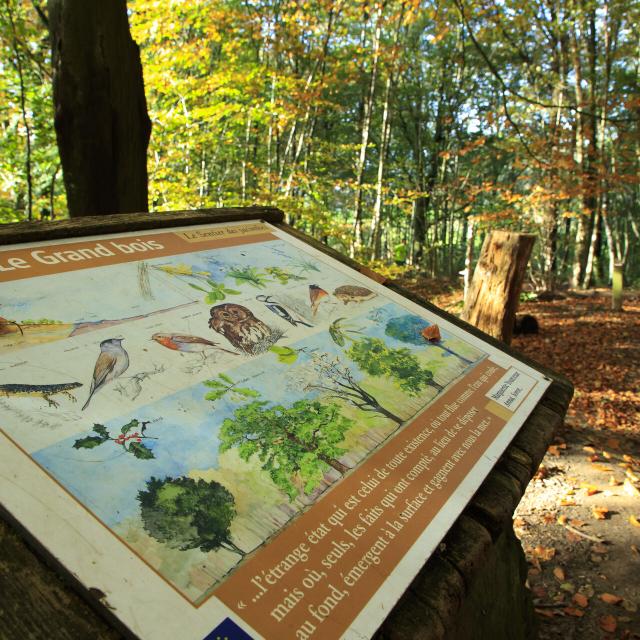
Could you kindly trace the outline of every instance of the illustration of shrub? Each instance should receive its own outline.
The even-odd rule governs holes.
[[[472,361],[462,356],[445,346],[441,340],[435,341],[429,341],[422,335],[422,331],[432,324],[421,317],[413,315],[403,315],[389,320],[386,325],[385,334],[402,342],[415,345],[422,346],[439,348],[448,354],[456,357],[466,366],[472,364]]]
[[[120,432],[116,437],[112,437],[108,429],[103,424],[94,424],[93,429],[93,435],[78,439],[73,443],[73,448],[78,449],[92,449],[110,441],[119,446],[127,453],[139,459],[153,459],[155,457],[151,449],[142,442],[144,440],[156,440],[158,439],[144,434],[150,421],[140,422],[135,418],[128,423],[121,427]]]
[[[237,285],[248,284],[254,288],[265,289],[267,283],[272,282],[265,273],[259,271],[254,267],[236,267],[231,269],[227,272],[227,276],[234,279]]]
[[[203,384],[211,389],[205,396],[205,399],[213,402],[227,395],[234,401],[238,402],[248,398],[255,398],[260,396],[260,392],[250,388],[238,386],[247,382],[250,378],[245,378],[235,382],[231,377],[224,373],[220,373],[217,380],[206,380]]]
[[[307,279],[302,276],[294,274],[286,270],[279,267],[265,267],[265,272],[277,280],[282,284],[288,284],[289,280],[299,281]]]
[[[407,348],[389,348],[384,341],[378,338],[367,337],[353,342],[352,346],[346,351],[346,355],[356,363],[361,370],[375,377],[390,377],[399,388],[411,395],[415,396],[426,387],[430,387],[442,392],[443,387],[434,381],[432,372],[426,368],[422,367],[414,354]]]
[[[264,401],[256,401],[238,408],[234,413],[234,417],[225,419],[220,430],[220,452],[236,447],[242,460],[248,461],[253,455],[257,455],[265,471],[269,474],[275,485],[281,489],[293,500],[299,494],[294,482],[296,475],[303,481],[305,494],[309,494],[320,485],[325,472],[332,468],[343,474],[349,469],[336,458],[346,452],[339,445],[344,439],[345,434],[353,426],[353,421],[341,415],[339,407],[335,404],[325,405],[317,401],[299,400],[289,407],[278,405],[270,406]]]
[[[236,515],[234,495],[218,482],[192,478],[184,476],[179,478],[166,477],[162,479],[151,477],[146,484],[146,490],[139,491],[137,498],[140,504],[140,512],[145,530],[155,539],[179,550],[198,549],[205,552],[214,551],[222,548],[242,556],[247,554],[230,539],[230,526]]]

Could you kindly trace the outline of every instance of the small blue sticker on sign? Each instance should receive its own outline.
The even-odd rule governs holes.
[[[227,618],[206,636],[203,640],[253,640],[251,636],[249,635],[234,622],[229,618]]]

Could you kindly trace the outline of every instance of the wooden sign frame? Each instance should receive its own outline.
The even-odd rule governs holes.
[[[567,403],[572,389],[566,381],[513,355],[489,338],[286,225],[278,209],[255,208],[151,215],[120,215],[35,225],[8,225],[0,230],[0,244],[30,243],[0,252],[0,269],[26,279],[87,269],[80,261],[95,259],[102,265],[146,262],[196,291],[212,309],[204,342],[202,317],[198,317],[198,340],[182,340],[189,315],[172,314],[179,333],[148,319],[153,313],[120,314],[128,323],[143,322],[154,346],[154,368],[132,369],[133,382],[123,383],[132,360],[115,333],[116,322],[74,328],[73,338],[96,328],[101,341],[90,389],[83,389],[81,401],[104,409],[114,386],[134,406],[141,388],[152,389],[172,357],[187,374],[207,366],[208,402],[216,402],[228,393],[235,394],[223,421],[226,451],[245,475],[234,480],[235,489],[254,481],[256,463],[276,483],[259,498],[274,505],[261,516],[281,520],[257,533],[255,521],[238,539],[259,538],[254,550],[241,550],[229,532],[203,535],[190,511],[188,519],[167,496],[178,494],[203,501],[222,501],[227,514],[259,507],[246,495],[232,499],[216,471],[148,477],[137,486],[137,528],[124,532],[122,521],[105,524],[92,501],[108,503],[117,497],[101,489],[89,496],[62,468],[106,444],[141,468],[147,460],[171,453],[152,442],[154,420],[138,420],[130,410],[117,435],[113,423],[92,414],[94,429],[71,427],[73,450],[65,454],[55,437],[23,433],[26,424],[36,432],[54,425],[4,401],[4,419],[14,415],[14,422],[3,430],[2,501],[5,512],[57,562],[74,575],[86,594],[94,589],[121,629],[136,637],[233,637],[361,637],[373,634],[467,504],[517,432],[544,418],[543,395]],[[320,434],[331,410],[333,428],[322,442],[314,440],[315,459],[306,449],[282,458],[283,439],[273,440],[271,453],[250,444],[260,435],[236,439],[238,450],[232,452],[235,426],[257,420],[279,426],[282,416],[317,422]],[[250,267],[264,244],[280,256],[263,280],[250,270],[225,285],[177,259],[159,264],[158,255],[169,258],[246,247],[245,260]],[[50,414],[59,407],[58,394],[74,397],[83,383],[29,384],[2,379],[26,366],[27,357],[9,361],[0,372],[0,393],[6,396],[36,396]],[[254,382],[247,365],[236,366],[239,357],[269,359],[270,370],[295,371],[293,387],[307,384],[308,398],[275,404],[272,385]],[[406,418],[381,405],[371,388],[394,404],[389,385],[409,406]],[[339,446],[365,413],[368,427],[351,448]],[[307,246],[310,277],[286,266]],[[28,352],[56,362],[64,351],[33,343]],[[440,348],[435,377],[423,355],[431,345]],[[304,341],[313,324],[322,327],[322,348]],[[304,310],[286,291],[295,287],[309,295]],[[260,343],[248,341],[233,327],[248,321],[247,335],[260,335]],[[175,558],[189,553],[188,579]],[[224,559],[197,567],[210,554],[221,554]],[[292,476],[283,479],[277,470],[290,463]],[[71,423],[83,414],[65,405]],[[159,614],[169,606],[174,613],[170,622]],[[290,505],[273,497],[278,491],[289,496]],[[557,420],[546,416],[546,437]],[[72,348],[88,348],[88,341],[76,340]],[[229,324],[226,312],[244,314]],[[356,364],[371,375],[355,377]],[[215,369],[226,357],[232,369]],[[161,438],[180,446],[165,429]],[[125,603],[138,601],[135,615]],[[241,555],[238,570],[229,557]],[[175,526],[163,521],[170,510]],[[64,238],[57,254],[51,245]],[[385,388],[376,386],[376,376],[384,379]],[[386,364],[375,361],[383,349]],[[408,362],[414,367],[408,375],[402,365]],[[192,225],[223,224],[212,229]],[[42,495],[53,508],[42,508]],[[142,281],[135,295],[145,294]],[[22,406],[35,407],[33,397]],[[373,438],[369,449],[360,444]]]

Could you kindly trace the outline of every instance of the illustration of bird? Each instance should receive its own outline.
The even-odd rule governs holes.
[[[121,345],[122,339],[114,338],[103,340],[100,344],[100,354],[97,359],[94,370],[89,396],[81,410],[85,410],[94,394],[98,391],[106,384],[123,374],[129,366],[129,357],[127,352]]]
[[[235,355],[239,355],[238,353],[224,348],[214,342],[201,337],[181,334],[161,333],[154,333],[150,339],[165,347],[172,350],[188,353],[200,353],[204,360],[206,350],[212,349]]]
[[[256,296],[256,300],[265,303],[265,306],[271,311],[294,326],[300,324],[309,327],[314,326],[302,320],[296,320],[282,304],[272,299],[272,296],[260,294]]]
[[[422,329],[421,334],[424,339],[429,342],[433,343],[441,341],[441,334],[439,328],[437,324],[433,324],[426,327]]]
[[[265,352],[285,334],[277,328],[272,328],[258,318],[247,308],[239,304],[225,303],[211,307],[210,314],[209,327],[224,336],[234,347],[247,354],[254,355]]]
[[[328,293],[317,285],[313,284],[309,286],[309,294],[311,306],[312,314],[314,317],[322,300],[322,299],[328,296]]]

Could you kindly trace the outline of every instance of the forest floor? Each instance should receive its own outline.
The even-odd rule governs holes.
[[[586,292],[566,292],[563,299],[543,302],[531,300],[520,305],[519,314],[535,315],[541,328],[537,335],[515,336],[512,347],[568,377],[576,388],[564,426],[553,442],[514,515],[514,528],[523,545],[529,567],[529,581],[540,622],[540,640],[580,640],[640,638],[640,291],[626,293],[623,312],[611,312],[609,292],[603,289]],[[429,280],[401,279],[403,285],[454,314],[462,308],[462,292]]]

